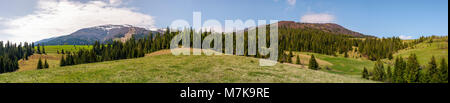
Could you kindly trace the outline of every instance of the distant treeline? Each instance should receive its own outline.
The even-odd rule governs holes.
[[[22,43],[18,44],[7,42],[5,45],[2,40],[1,42],[0,40],[0,74],[3,73],[13,72],[19,69],[18,61],[21,59],[28,60],[28,57],[34,53],[34,44],[32,43],[30,44],[26,42],[23,45]]]

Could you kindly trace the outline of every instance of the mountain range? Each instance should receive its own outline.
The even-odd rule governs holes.
[[[92,44],[96,41],[99,41],[103,43],[110,41],[116,40],[125,41],[134,36],[137,38],[147,37],[151,31],[153,34],[160,33],[162,34],[165,31],[161,29],[153,31],[143,28],[137,27],[130,25],[102,25],[100,26],[90,27],[81,29],[71,34],[63,36],[45,39],[36,42],[36,44],[40,44],[44,43],[46,45],[87,45]],[[326,32],[328,32],[339,35],[348,35],[354,37],[372,37],[374,36],[365,35],[361,33],[356,32],[343,27],[337,24],[331,23],[299,23],[292,21],[279,21],[279,28],[302,29],[317,29]]]
[[[158,32],[164,32],[161,30],[153,31],[145,29],[145,28],[136,27],[131,25],[100,25],[102,26],[98,26],[86,28],[81,29],[71,34],[63,36],[46,39],[41,40],[35,43],[43,43],[46,45],[85,45],[92,44],[96,41],[105,42],[115,40],[125,41],[133,36],[138,37],[136,38],[144,37],[148,36],[151,31],[154,35]]]

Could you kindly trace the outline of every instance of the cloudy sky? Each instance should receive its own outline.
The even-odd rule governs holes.
[[[8,40],[16,42],[21,41],[36,41],[47,38],[70,34],[78,29],[107,24],[129,24],[150,29],[155,28],[164,28],[168,26],[175,20],[181,19],[192,22],[192,13],[195,11],[202,12],[202,20],[214,19],[219,21],[240,19],[245,20],[251,19],[256,20],[271,20],[271,19],[313,23],[336,23],[355,31],[370,35],[381,37],[385,37],[398,36],[407,39],[430,35],[448,35],[448,0],[0,0],[0,41],[4,41]]]

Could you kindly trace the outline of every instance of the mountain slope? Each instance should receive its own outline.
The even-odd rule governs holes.
[[[151,32],[157,33],[155,31],[151,31],[143,28],[136,27],[129,25],[101,25],[103,26],[99,26],[81,29],[69,35],[54,38],[46,39],[36,42],[37,43],[43,43],[46,45],[83,45],[92,44],[96,41],[104,42],[113,40],[118,39],[123,41],[124,37],[125,37],[129,38],[132,34],[133,35],[137,37],[144,37],[146,36]]]
[[[345,35],[349,35],[355,37],[373,37],[371,36],[365,35],[348,29],[341,26],[337,24],[331,23],[297,23],[293,21],[280,21],[279,23],[279,27],[282,28],[299,29],[317,29],[326,32],[337,34]]]
[[[325,72],[299,68],[299,67],[283,64],[279,64],[273,67],[260,67],[258,59],[239,56],[175,56],[168,54],[157,52],[157,54],[147,56],[143,58],[123,60],[105,62],[53,68],[46,70],[37,70],[0,74],[0,83],[4,82],[13,83],[94,83],[269,83],[354,83],[370,83],[374,81],[365,80],[358,78],[349,77]]]

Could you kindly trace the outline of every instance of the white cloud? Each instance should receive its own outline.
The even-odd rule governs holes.
[[[334,23],[335,21],[335,16],[330,14],[325,13],[321,13],[317,14],[311,13],[312,14],[307,14],[301,17],[300,21],[302,22],[309,23]]]
[[[66,35],[76,31],[77,30],[83,28],[101,25],[110,24],[118,24],[116,25],[128,24],[140,27],[148,28],[152,28],[154,24],[154,20],[152,16],[151,16],[134,11],[132,8],[120,7],[118,6],[123,2],[120,0],[111,0],[107,1],[103,0],[99,1],[99,0],[84,2],[75,1],[67,0],[39,0],[38,2],[37,9],[31,14],[22,17],[5,20],[5,22],[1,24],[7,28],[0,30],[0,35],[13,35],[6,38],[0,38],[1,39],[9,40],[14,42],[25,41],[29,42],[57,36]]]
[[[109,3],[116,6],[122,4],[122,0],[109,0]]]
[[[400,35],[399,38],[403,40],[413,39],[413,37],[411,36]]]
[[[287,0],[288,4],[292,6],[294,6],[296,4],[296,0]]]

